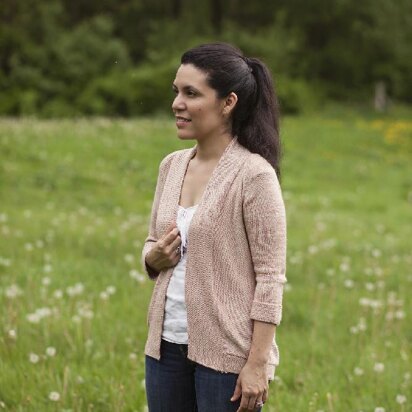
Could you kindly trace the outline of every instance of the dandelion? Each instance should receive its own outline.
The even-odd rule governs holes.
[[[348,262],[342,262],[339,267],[342,272],[348,272],[350,268],[350,266]]]
[[[405,317],[405,312],[403,310],[399,310],[395,312],[395,318],[398,319],[404,319]]]
[[[317,253],[319,249],[318,246],[314,245],[310,245],[308,248],[308,250],[309,254],[313,254]]]
[[[71,286],[67,287],[66,291],[68,295],[72,297],[75,296],[82,294],[84,290],[84,285],[81,283],[77,283],[73,286]]]
[[[29,361],[34,364],[38,363],[40,359],[40,358],[37,354],[33,353],[30,353],[29,356]]]
[[[378,363],[375,363],[374,367],[374,371],[380,373],[384,371],[384,364],[382,363],[376,362]]]
[[[8,331],[8,334],[11,339],[15,339],[17,338],[17,334],[15,330],[13,329],[12,329]]]
[[[100,298],[103,300],[108,300],[109,296],[109,295],[106,291],[102,291],[100,294]]]
[[[355,367],[354,372],[355,375],[358,376],[362,376],[364,374],[364,370],[359,367]]]
[[[406,396],[399,394],[396,397],[396,402],[400,404],[404,404],[406,401]]]
[[[43,277],[42,282],[43,285],[46,286],[50,285],[51,281],[52,280],[48,277]]]
[[[354,284],[353,280],[349,279],[346,279],[344,282],[344,286],[347,288],[351,288],[355,285]]]
[[[6,288],[5,293],[6,297],[10,298],[11,299],[15,298],[23,294],[22,290],[20,289],[18,285],[14,284],[13,284]]]
[[[116,291],[116,290],[115,286],[108,286],[106,289],[106,291],[109,295],[113,295]]]
[[[53,401],[59,401],[60,399],[60,394],[57,392],[50,392],[49,397],[50,400]]]
[[[375,257],[380,257],[381,255],[381,251],[378,249],[373,249],[371,252],[372,256]]]
[[[130,277],[134,279],[140,283],[143,283],[146,279],[146,277],[142,274],[138,272],[139,271],[132,269],[129,273]]]
[[[0,401],[0,406],[3,410],[4,409],[6,408],[6,404],[2,401]]]
[[[30,252],[31,251],[33,250],[33,245],[30,243],[26,243],[24,247],[25,247],[25,250]]]
[[[129,355],[129,359],[133,361],[134,361],[138,358],[137,357],[136,353],[130,353]]]
[[[53,357],[55,356],[57,351],[56,350],[54,347],[47,347],[46,350],[46,355],[49,357]]]
[[[134,261],[134,256],[131,254],[127,254],[124,256],[124,260],[128,263],[133,263]]]
[[[382,407],[376,407],[374,411],[375,412],[385,412],[385,409]]]
[[[57,299],[61,299],[63,296],[63,292],[59,289],[58,289],[54,291],[53,296]]]
[[[141,384],[141,386],[144,390],[146,386],[146,384],[145,379],[142,379]]]
[[[52,266],[50,264],[46,264],[43,269],[45,271],[43,272],[50,273],[52,270]]]

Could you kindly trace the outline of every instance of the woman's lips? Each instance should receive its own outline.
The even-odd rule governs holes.
[[[176,117],[176,126],[179,128],[187,126],[191,121],[192,120],[181,117]]]

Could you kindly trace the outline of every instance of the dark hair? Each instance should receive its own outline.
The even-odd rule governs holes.
[[[258,59],[245,57],[239,49],[227,43],[211,43],[197,46],[185,52],[181,58],[181,64],[192,64],[207,74],[208,83],[217,93],[221,99],[233,92],[239,97],[232,114],[232,134],[238,136],[238,142],[253,153],[258,153],[263,157],[273,166],[280,182],[280,168],[281,146],[279,134],[279,109],[270,72],[264,63]]]

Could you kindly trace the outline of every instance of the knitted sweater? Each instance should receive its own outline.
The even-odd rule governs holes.
[[[281,320],[283,287],[286,280],[286,214],[280,186],[274,169],[261,155],[252,153],[238,142],[235,136],[226,148],[212,174],[192,219],[188,234],[189,249],[187,253],[185,295],[188,329],[188,359],[218,371],[240,373],[247,360],[251,345],[254,319],[279,325]],[[145,257],[156,241],[164,235],[170,224],[176,220],[182,185],[190,159],[194,157],[197,149],[197,144],[193,148],[180,150],[170,153],[161,161],[151,214],[148,234],[142,250],[142,266],[150,278],[156,280],[147,314],[148,336],[144,354],[160,360],[160,347],[167,287],[174,268],[168,268],[156,273],[145,264]],[[267,372],[269,381],[274,379],[275,368],[279,363],[279,353],[275,338],[271,348]]]

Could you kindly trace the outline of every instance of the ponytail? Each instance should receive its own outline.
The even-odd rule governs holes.
[[[256,85],[254,95],[249,106],[249,115],[244,118],[243,121],[238,122],[238,129],[233,131],[238,137],[238,142],[254,153],[258,153],[268,161],[274,168],[280,181],[281,176],[280,167],[281,147],[279,133],[279,105],[275,93],[271,75],[266,65],[256,58],[246,58],[245,60],[251,69],[251,73],[255,79]]]

